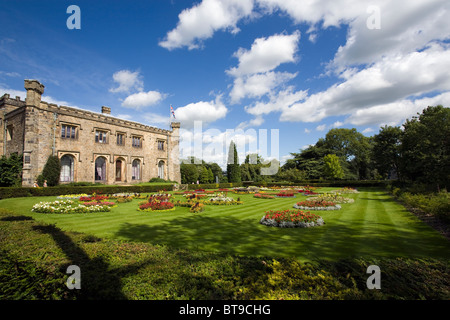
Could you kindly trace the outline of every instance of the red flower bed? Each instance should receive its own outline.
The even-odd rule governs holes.
[[[322,200],[306,200],[297,203],[297,206],[306,207],[328,207],[337,205],[334,202]]]
[[[107,200],[108,198],[108,196],[104,196],[96,195],[98,196],[85,197],[81,197],[80,196],[79,201],[86,202],[90,202],[94,201],[98,202],[103,200]]]
[[[115,204],[115,202],[98,202],[95,201],[91,202],[84,202],[83,205],[88,206],[100,205],[103,206],[114,206]]]
[[[141,210],[149,210],[153,211],[158,210],[168,210],[174,208],[174,204],[170,202],[163,202],[157,201],[153,201],[140,205],[139,208]]]
[[[287,210],[279,211],[281,210],[274,211],[270,210],[270,211],[265,212],[265,219],[272,219],[278,222],[278,223],[283,221],[292,222],[317,222],[318,219],[321,218],[320,216],[313,214],[309,212],[305,212],[301,210]]]
[[[278,197],[295,197],[294,192],[292,191],[288,191],[284,190],[282,191],[281,191],[277,194],[275,195]]]
[[[275,197],[271,195],[265,194],[256,193],[255,195],[254,193],[254,197],[257,198],[270,199],[274,199]]]

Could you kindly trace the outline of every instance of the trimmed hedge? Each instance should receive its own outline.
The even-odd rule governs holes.
[[[66,186],[62,185],[54,187],[39,188],[27,187],[6,187],[0,188],[0,199],[3,199],[17,197],[40,196],[57,196],[67,194],[79,194],[83,193],[90,194],[96,193],[97,194],[131,193],[145,193],[156,192],[161,190],[166,191],[170,191],[173,189],[172,185],[166,185],[147,185],[141,186],[137,185],[131,186],[104,185],[96,186]]]
[[[263,184],[254,183],[257,185],[262,185],[270,187],[273,186],[294,186],[303,185],[303,186],[307,185],[317,187],[385,187],[391,182],[384,180],[338,180],[334,181],[318,180],[304,180],[306,181],[288,182],[268,182]]]
[[[242,183],[213,183],[211,184],[188,184],[188,190],[207,189],[227,188],[237,187],[241,187],[242,185]]]

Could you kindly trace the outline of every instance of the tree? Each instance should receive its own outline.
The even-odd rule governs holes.
[[[208,170],[205,166],[202,166],[200,171],[199,178],[199,182],[202,183],[210,183],[210,178]]]
[[[284,169],[280,171],[277,175],[279,179],[294,182],[302,181],[307,179],[307,173],[296,168],[287,168],[289,169]]]
[[[340,163],[340,158],[334,154],[329,154],[324,157],[324,176],[327,178],[335,180],[336,179],[341,179],[344,177],[344,173]]]
[[[182,163],[180,164],[181,182],[184,184],[195,182],[199,179],[199,175],[196,164],[190,164]]]
[[[0,159],[0,186],[3,187],[20,186],[22,181],[21,175],[23,166],[23,156],[16,153],[12,153],[9,157],[3,156]]]
[[[326,134],[324,146],[328,153],[337,155],[345,163],[347,168],[343,168],[344,170],[348,169],[347,177],[351,179],[351,175],[358,179],[366,179],[370,178],[371,154],[372,147],[373,145],[371,139],[366,137],[354,128],[350,129],[342,128],[333,128]]]
[[[44,181],[47,180],[47,185],[50,186],[55,186],[59,184],[60,177],[61,171],[61,166],[59,158],[56,156],[50,155],[47,160],[47,161],[39,178],[38,182],[40,186],[42,186]]]
[[[412,180],[427,184],[432,184],[437,190],[449,186],[450,174],[450,109],[439,106],[425,108],[422,113],[405,122],[403,134],[401,138],[401,148],[402,160],[401,171],[408,178]]]
[[[209,168],[212,172],[213,179],[211,180],[215,181],[217,175],[219,181],[222,181],[223,173],[223,171],[221,167],[216,163],[208,163]]]
[[[241,182],[241,173],[240,169],[238,156],[236,146],[233,141],[231,141],[229,149],[227,167],[227,172],[228,182]]]
[[[400,158],[401,139],[402,131],[400,127],[394,127],[386,125],[380,129],[379,133],[374,136],[374,143],[372,157],[374,161],[376,169],[383,178],[388,178],[393,169],[396,175],[400,180],[400,166],[401,156]]]

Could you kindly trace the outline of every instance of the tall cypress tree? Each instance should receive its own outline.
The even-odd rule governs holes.
[[[232,141],[231,141],[229,149],[227,166],[227,170],[228,182],[241,182],[241,175],[238,156],[237,150],[234,142]]]

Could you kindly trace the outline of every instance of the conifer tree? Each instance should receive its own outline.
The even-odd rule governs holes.
[[[238,156],[237,150],[234,142],[232,141],[231,141],[229,149],[227,167],[227,172],[228,182],[241,182],[241,175]]]

